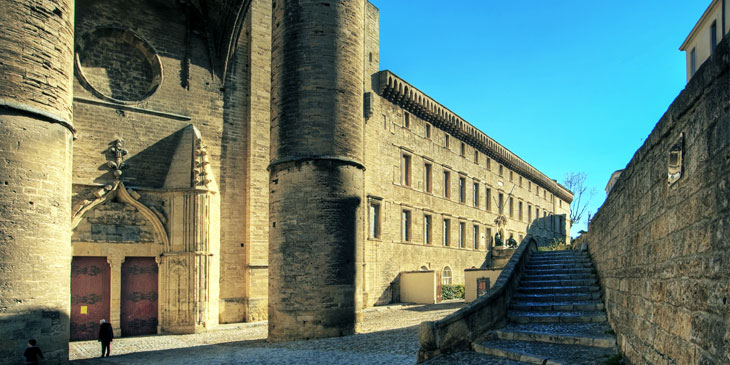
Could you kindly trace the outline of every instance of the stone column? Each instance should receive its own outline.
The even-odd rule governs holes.
[[[70,311],[71,218],[72,118],[73,35],[74,6],[72,0],[25,1],[21,0],[2,0],[0,15],[2,34],[0,41],[0,299],[0,363],[17,363],[21,358],[29,338],[35,338],[43,349],[47,364],[68,362],[69,321]]]
[[[122,266],[125,260],[125,257],[121,255],[114,255],[106,258],[110,266],[110,278],[111,282],[110,289],[110,318],[107,320],[111,323],[115,336],[119,337],[122,336],[120,322],[121,324],[121,292]]]
[[[364,4],[363,0],[320,0],[278,1],[274,2],[272,18],[272,67],[270,196],[269,257],[269,339],[273,341],[346,335],[354,332],[357,321],[356,312],[361,307],[359,282],[355,262],[363,242],[362,221],[363,173],[363,24]]]

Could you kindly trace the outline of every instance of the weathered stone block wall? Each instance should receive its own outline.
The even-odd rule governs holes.
[[[689,364],[730,363],[730,204],[730,84],[728,39],[726,38],[676,99],[629,163],[590,225],[589,248],[601,280],[609,320],[616,333],[620,348],[632,363],[673,364]],[[682,177],[672,185],[668,185],[668,166],[670,150],[677,143],[683,148]]]
[[[71,217],[70,216],[72,136],[72,121],[73,29],[74,9],[71,1],[59,0],[36,2],[10,0],[3,2],[0,17],[3,32],[0,36],[0,168],[0,363],[19,363],[29,339],[35,338],[43,349],[49,365],[68,362]]]
[[[355,313],[358,309],[359,281],[356,277],[356,263],[360,263],[363,237],[362,227],[363,165],[363,49],[364,1],[324,0],[276,1],[272,12],[271,157],[269,186],[270,196],[269,261],[269,340],[339,336],[354,333],[357,321]]]

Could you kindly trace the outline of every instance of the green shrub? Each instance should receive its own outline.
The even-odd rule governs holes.
[[[465,289],[464,285],[442,285],[442,299],[446,300],[453,299],[463,299],[465,296]]]

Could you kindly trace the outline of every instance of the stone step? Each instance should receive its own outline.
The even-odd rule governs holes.
[[[533,279],[527,280],[524,279],[520,281],[519,286],[522,287],[544,287],[567,286],[592,285],[597,285],[599,281],[595,278],[573,278],[575,279],[559,280],[537,280]]]
[[[586,258],[591,257],[587,253],[583,252],[558,253],[542,252],[534,252],[530,255],[530,259],[534,259],[539,258],[541,259],[546,258],[572,258],[577,257],[582,258]]]
[[[525,274],[530,275],[546,276],[550,275],[563,274],[590,274],[595,272],[595,269],[591,268],[570,268],[554,269],[538,270],[526,268],[525,270]]]
[[[513,301],[510,306],[510,309],[517,311],[599,311],[604,310],[604,304],[600,301],[585,301],[563,302],[540,302],[518,301]]]
[[[583,263],[541,263],[537,264],[530,262],[525,267],[526,269],[535,270],[563,269],[564,268],[593,268],[593,264],[589,262]]]
[[[602,311],[563,311],[559,312],[519,311],[508,311],[508,317],[511,323],[576,323],[599,322],[607,322],[606,314]]]
[[[609,326],[605,323],[565,323],[543,324],[518,324],[510,323],[506,327],[493,331],[499,339],[512,340],[545,342],[550,343],[574,345],[579,345],[610,348],[615,348],[616,342],[613,332]]]
[[[531,260],[527,262],[527,265],[542,265],[563,264],[585,264],[592,265],[592,262],[588,260]]]
[[[599,286],[563,286],[541,287],[518,287],[518,293],[535,294],[565,293],[576,293],[597,292],[601,291]]]
[[[472,346],[476,352],[493,356],[497,356],[516,361],[520,361],[535,364],[548,364],[552,365],[559,364],[602,364],[609,358],[617,353],[616,348],[609,348],[575,345],[556,344],[539,342],[506,340],[500,339],[474,342]]]
[[[561,281],[568,280],[583,280],[581,279],[590,280],[597,280],[598,278],[595,273],[585,274],[587,273],[580,273],[576,274],[556,274],[544,276],[542,275],[528,275],[526,274],[522,276],[521,281],[536,281],[557,280]]]
[[[573,293],[559,293],[537,294],[530,294],[517,292],[511,300],[521,302],[567,302],[588,301],[601,300],[601,292]]]

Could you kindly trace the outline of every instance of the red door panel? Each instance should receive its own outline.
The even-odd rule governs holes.
[[[100,319],[110,320],[110,267],[105,257],[81,257],[77,256],[72,258],[71,273],[71,314],[70,337],[71,341],[80,340],[90,340],[97,339]]]
[[[158,314],[158,266],[153,257],[126,257],[122,267],[121,298],[121,321],[120,325],[123,336],[130,336],[152,334],[157,334]]]

